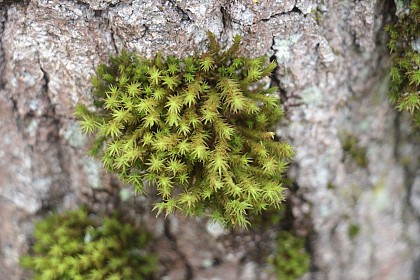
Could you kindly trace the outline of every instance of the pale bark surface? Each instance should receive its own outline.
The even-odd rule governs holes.
[[[420,231],[420,175],[418,171],[419,146],[409,122],[393,110],[387,101],[386,70],[389,60],[383,27],[395,11],[392,1],[377,0],[361,1],[260,0],[258,4],[250,0],[171,0],[80,0],[0,1],[0,280],[30,279],[18,266],[18,257],[27,251],[34,221],[52,210],[70,209],[87,202],[101,213],[121,206],[119,182],[101,169],[101,164],[85,155],[89,140],[82,135],[72,113],[76,102],[90,102],[90,78],[98,64],[106,62],[108,56],[125,48],[150,57],[160,49],[164,54],[188,55],[205,49],[207,30],[212,31],[221,42],[230,42],[234,34],[243,35],[244,53],[254,56],[265,55],[277,60],[279,66],[273,79],[282,89],[282,97],[286,100],[287,116],[277,132],[290,141],[297,151],[290,173],[300,189],[292,202],[296,226],[303,232],[310,232],[310,246],[313,265],[305,279],[397,279],[406,280],[419,279]],[[178,216],[155,220],[150,199],[133,196],[124,207],[132,210],[154,235],[158,252],[163,263],[160,274],[161,279],[275,279],[263,262],[262,251],[271,251],[274,232],[254,234],[228,233],[202,220],[188,219]],[[352,155],[342,149],[349,134],[357,139],[359,148],[366,151],[366,164],[358,164]],[[350,228],[358,228],[358,235],[349,234]],[[313,230],[304,225],[308,220]]]

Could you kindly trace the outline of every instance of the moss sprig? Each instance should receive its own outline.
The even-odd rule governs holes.
[[[282,113],[275,87],[268,87],[262,79],[270,75],[277,65],[263,57],[251,58],[240,56],[240,36],[236,36],[231,47],[224,51],[212,33],[208,33],[209,47],[207,52],[181,59],[174,56],[163,57],[161,53],[150,59],[124,51],[119,55],[110,58],[109,64],[99,66],[92,81],[96,110],[90,110],[82,104],[77,105],[75,114],[80,120],[83,131],[94,135],[96,140],[90,152],[101,159],[105,168],[117,174],[125,183],[132,184],[138,192],[144,192],[144,182],[156,187],[161,199],[154,207],[158,214],[162,213],[168,214],[178,210],[188,215],[208,215],[214,220],[228,226],[248,226],[248,213],[257,213],[270,206],[278,207],[284,198],[281,178],[294,151],[288,143],[275,140],[274,125],[280,120]]]
[[[149,239],[148,234],[144,231],[134,227],[129,224],[120,223],[116,217],[108,217],[99,222],[89,217],[85,210],[81,209],[76,211],[72,211],[61,214],[54,214],[36,223],[34,232],[35,242],[32,248],[32,254],[23,256],[20,261],[22,266],[33,271],[33,280],[51,280],[55,279],[64,280],[115,280],[150,279],[156,269],[157,260],[155,256],[146,252],[145,248]]]
[[[409,9],[408,13],[401,14],[395,24],[386,26],[385,29],[389,34],[390,38],[388,46],[392,54],[392,65],[390,69],[390,80],[391,102],[396,105],[397,109],[409,112],[412,116],[415,123],[420,126],[420,58],[419,49],[416,50],[412,45],[420,41],[420,0],[412,0],[407,2]],[[420,47],[420,43],[417,43]]]
[[[305,247],[305,242],[304,238],[295,235],[287,231],[283,231],[278,234],[277,239],[277,245],[275,255],[269,259],[269,263],[272,265],[279,280],[294,280],[298,279],[304,274],[309,271],[310,265],[310,255],[306,252]]]

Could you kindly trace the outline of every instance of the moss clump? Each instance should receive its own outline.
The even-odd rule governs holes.
[[[398,21],[395,24],[386,26],[386,30],[390,34],[389,48],[392,54],[392,65],[390,70],[391,102],[396,104],[398,109],[408,111],[412,116],[415,123],[420,126],[420,35],[420,0],[408,1],[409,12],[404,14],[399,15]],[[418,43],[416,50],[413,46]]]
[[[129,224],[122,224],[114,217],[104,219],[99,223],[88,216],[87,212],[82,209],[61,214],[54,214],[35,224],[35,243],[32,248],[33,254],[22,257],[20,262],[22,266],[33,271],[35,280],[46,280],[50,279],[71,280],[119,280],[150,279],[156,269],[156,257],[145,252],[145,247],[148,241],[148,235],[143,231],[133,227]]]
[[[328,182],[327,187],[327,189],[332,190],[338,189],[337,188],[337,186],[333,183],[332,182]]]
[[[361,167],[367,167],[368,162],[367,157],[366,155],[367,151],[366,147],[361,147],[359,143],[359,141],[356,136],[349,134],[345,134],[343,137],[344,139],[342,143],[343,149],[352,159],[355,163]]]
[[[282,116],[279,101],[275,95],[277,88],[269,87],[261,79],[270,75],[277,65],[273,62],[267,63],[266,57],[250,58],[239,56],[240,36],[235,37],[232,47],[224,51],[209,32],[210,46],[206,53],[181,59],[171,56],[165,58],[159,53],[151,60],[126,52],[111,58],[109,64],[99,66],[93,82],[96,111],[89,111],[84,105],[78,105],[75,110],[84,131],[95,135],[96,141],[91,150],[92,155],[99,156],[106,169],[118,174],[123,181],[134,186],[137,191],[143,191],[143,183],[147,182],[156,188],[162,200],[154,206],[158,214],[162,212],[167,214],[179,210],[188,215],[208,215],[213,219],[227,226],[248,226],[247,215],[257,213],[268,207],[278,207],[284,198],[281,180],[293,151],[287,143],[275,141],[273,127]]]
[[[353,240],[355,238],[359,235],[360,231],[360,226],[357,224],[351,224],[348,229],[348,234],[349,238]]]
[[[277,238],[277,247],[275,256],[269,260],[270,263],[273,267],[277,275],[279,280],[294,280],[300,277],[309,270],[310,264],[310,256],[306,251],[304,245],[305,245],[305,241],[302,237],[298,237],[287,231],[282,231],[284,232],[280,232]]]

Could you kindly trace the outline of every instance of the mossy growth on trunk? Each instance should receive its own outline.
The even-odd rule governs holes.
[[[90,111],[85,105],[77,105],[76,114],[84,131],[94,135],[96,140],[91,148],[91,154],[100,158],[105,168],[119,175],[122,181],[133,186],[139,192],[143,192],[145,185],[156,187],[161,199],[154,207],[158,214],[162,212],[166,214],[179,210],[188,215],[200,216],[206,215],[226,226],[238,226],[245,227],[249,224],[248,215],[258,213],[268,207],[278,207],[284,198],[282,183],[282,176],[294,151],[288,143],[275,139],[274,126],[283,116],[276,88],[268,86],[262,78],[269,77],[277,65],[273,62],[268,62],[266,57],[251,58],[239,56],[240,36],[236,36],[232,46],[225,51],[217,42],[213,34],[208,33],[209,47],[207,52],[180,59],[173,56],[163,57],[160,52],[152,59],[143,58],[134,53],[123,52],[119,55],[110,58],[109,64],[99,66],[93,81],[94,105]]]
[[[271,264],[279,280],[294,280],[298,279],[310,270],[310,256],[305,248],[305,239],[297,236],[291,233],[286,231],[281,231],[277,237],[277,246],[275,254],[272,258],[269,259],[269,263]]]
[[[157,268],[157,259],[155,255],[147,252],[146,248],[150,238],[146,232],[127,223],[121,223],[116,217],[107,217],[100,220],[92,219],[84,209],[58,214],[54,214],[36,223],[34,232],[35,242],[31,250],[31,254],[22,257],[20,261],[22,266],[34,272],[33,279],[45,280],[49,279],[72,280],[131,280],[154,279],[153,275]]]
[[[390,34],[389,48],[392,54],[392,65],[390,70],[391,102],[395,104],[399,110],[407,111],[411,114],[416,125],[420,127],[420,36],[420,0],[412,0],[407,2],[408,6],[407,13],[402,13],[395,24],[386,26],[386,31]]]

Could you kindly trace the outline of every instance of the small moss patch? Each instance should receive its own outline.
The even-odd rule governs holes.
[[[417,126],[420,126],[420,36],[420,0],[413,0],[409,1],[404,1],[408,12],[399,14],[396,24],[386,25],[385,30],[389,33],[390,37],[388,46],[392,54],[392,64],[390,70],[390,89],[391,93],[390,98],[392,103],[396,105],[397,109],[409,112]]]
[[[359,235],[360,231],[360,226],[357,224],[351,224],[348,229],[348,235],[350,239],[354,239],[355,238]]]
[[[54,214],[35,224],[35,242],[31,249],[31,254],[22,257],[20,262],[23,267],[34,271],[33,279],[38,280],[56,279],[65,280],[112,280],[153,279],[153,274],[157,267],[157,258],[145,250],[149,237],[146,232],[129,224],[120,222],[117,216],[105,218],[98,221],[89,216],[86,211],[81,209],[60,214]]]
[[[345,153],[350,156],[353,161],[358,165],[361,167],[367,167],[368,162],[366,154],[367,150],[366,147],[364,147],[360,146],[359,141],[357,137],[351,134],[347,133],[345,133],[342,138],[342,146]]]
[[[296,280],[309,270],[310,264],[310,258],[309,254],[305,251],[305,239],[297,236],[287,231],[282,231],[284,232],[280,232],[277,238],[277,245],[276,252],[275,256],[271,259],[269,261],[273,267],[279,280]]]

